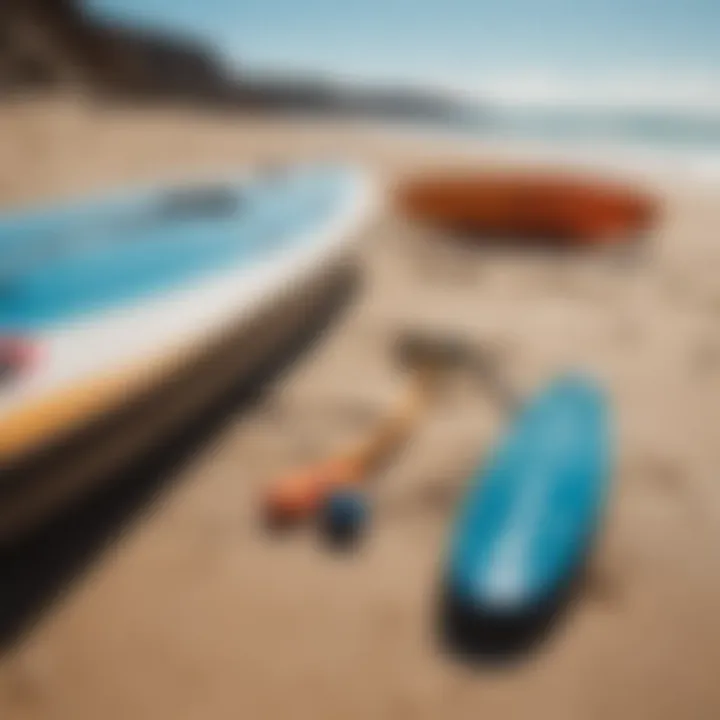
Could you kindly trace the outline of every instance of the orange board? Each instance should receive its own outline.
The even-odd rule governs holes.
[[[625,242],[636,238],[654,224],[658,210],[656,202],[640,190],[607,181],[554,173],[512,173],[508,172],[466,173],[455,172],[417,177],[401,184],[396,192],[396,200],[402,212],[411,218],[446,229],[488,238],[558,241],[568,244],[603,244]]]

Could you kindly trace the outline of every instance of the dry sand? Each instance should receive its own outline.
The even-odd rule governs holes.
[[[509,257],[449,249],[387,213],[363,240],[364,291],[312,355],[306,356],[254,410],[231,419],[146,512],[74,582],[32,630],[0,658],[0,718],[56,720],[413,718],[708,719],[720,717],[720,498],[720,206],[717,193],[663,183],[667,212],[646,253],[627,263],[614,258]],[[326,551],[312,532],[274,541],[257,528],[255,497],[277,473],[331,450],[386,408],[399,379],[388,349],[399,328],[409,323],[449,324],[501,348],[508,378],[528,392],[563,367],[580,366],[597,372],[611,393],[618,424],[619,457],[610,518],[587,585],[577,604],[537,652],[513,668],[466,667],[439,651],[433,635],[433,594],[453,498],[462,478],[502,429],[499,414],[482,392],[458,381],[382,481],[373,531],[358,554],[344,557]],[[95,108],[77,102],[21,103],[0,109],[0,200],[5,206],[192,171],[214,171],[257,159],[343,155],[389,173],[436,162],[468,162],[467,148],[457,143],[413,140],[356,127]]]

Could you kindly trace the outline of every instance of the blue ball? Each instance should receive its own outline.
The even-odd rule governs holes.
[[[367,522],[369,514],[369,506],[367,498],[363,492],[351,489],[343,489],[332,493],[324,505],[322,512],[322,523],[326,532],[332,540],[346,542],[355,540],[362,531]]]

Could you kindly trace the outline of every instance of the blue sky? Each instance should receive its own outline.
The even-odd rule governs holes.
[[[423,81],[507,99],[551,100],[568,97],[617,96],[620,100],[664,98],[677,102],[720,104],[720,0],[492,0],[217,0],[90,0],[91,7],[106,14],[179,30],[211,40],[223,53],[241,65],[258,68],[315,71],[363,79]]]

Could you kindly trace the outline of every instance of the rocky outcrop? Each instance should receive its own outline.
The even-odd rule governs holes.
[[[102,23],[86,14],[77,0],[3,0],[0,4],[0,88],[7,90],[72,85],[93,92],[141,95],[184,96],[229,92],[231,83],[222,70],[221,64],[201,46],[187,40],[140,29]]]
[[[343,115],[443,121],[458,113],[458,104],[435,95],[406,90],[354,89],[341,84],[310,79],[265,79],[228,71],[220,58],[202,44],[190,39],[137,27],[112,24],[85,13],[81,0],[0,0],[0,93],[28,90],[74,87],[94,96],[139,102],[184,103],[209,107],[273,110],[296,109]]]

